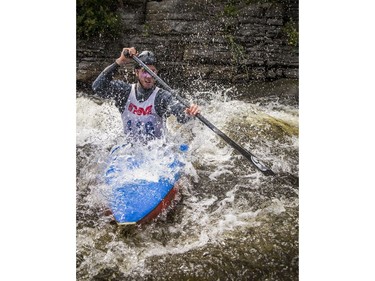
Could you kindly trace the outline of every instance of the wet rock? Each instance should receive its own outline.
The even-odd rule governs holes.
[[[120,1],[119,11],[122,19],[122,35],[114,42],[105,41],[101,38],[94,38],[88,41],[77,40],[77,89],[82,90],[89,90],[93,81],[104,68],[115,60],[124,46],[134,46],[140,50],[145,49],[151,49],[157,53],[161,67],[160,72],[175,88],[184,86],[184,79],[189,79],[192,73],[200,73],[199,79],[212,83],[220,81],[237,84],[252,81],[272,81],[283,78],[289,78],[298,79],[299,55],[297,46],[289,46],[285,25],[292,17],[298,24],[298,1],[284,1],[280,3],[273,1],[269,3],[249,3],[249,1],[220,1],[208,0],[204,1],[192,0],[181,1],[177,0],[164,0],[162,1]],[[188,73],[181,75],[183,69],[187,69]]]
[[[124,276],[118,269],[114,268],[104,268],[100,270],[99,273],[92,278],[93,281],[111,281],[126,280]]]

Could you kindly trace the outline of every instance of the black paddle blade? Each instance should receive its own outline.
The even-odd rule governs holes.
[[[266,167],[259,159],[252,155],[250,157],[251,162],[265,175],[267,176],[271,175],[274,176],[275,174],[272,170]]]

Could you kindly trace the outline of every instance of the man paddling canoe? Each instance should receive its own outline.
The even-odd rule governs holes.
[[[112,64],[103,70],[93,83],[92,87],[95,94],[103,98],[109,98],[114,99],[115,103],[121,114],[125,134],[132,139],[143,142],[162,137],[166,130],[165,122],[167,117],[172,114],[176,116],[178,122],[185,123],[200,111],[195,103],[188,108],[176,100],[168,91],[161,89],[155,85],[155,79],[144,69],[137,64],[135,66],[134,72],[138,82],[132,85],[120,80],[113,80],[113,76],[120,67],[132,62],[131,56],[136,56],[155,73],[157,73],[157,61],[155,55],[150,51],[143,51],[139,55],[134,47],[123,49],[119,58]],[[125,57],[124,53],[129,55],[129,57]]]
[[[141,158],[132,154],[141,147],[150,140],[162,137],[166,131],[166,118],[172,114],[176,116],[178,122],[185,123],[198,113],[198,105],[187,106],[181,103],[167,90],[161,89],[156,86],[156,82],[149,72],[157,72],[157,63],[155,55],[150,51],[143,51],[138,55],[136,48],[123,48],[120,56],[97,77],[92,86],[94,93],[100,97],[113,99],[121,115],[124,132],[130,144],[141,144],[141,146],[130,147],[122,145],[116,147],[110,152],[109,165],[105,174],[106,183],[112,188],[109,197],[108,214],[112,214],[116,222],[121,225],[145,223],[157,217],[160,213],[171,205],[178,191],[178,186],[177,182],[180,178],[180,163],[177,158],[172,157],[173,161],[167,164],[153,165],[155,159]],[[133,69],[138,82],[130,84],[120,80],[113,80],[113,76],[119,68],[134,60],[138,62]],[[152,181],[143,175],[153,175]],[[130,179],[125,177],[130,175]]]

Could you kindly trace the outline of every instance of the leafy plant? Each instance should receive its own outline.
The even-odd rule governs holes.
[[[105,38],[114,39],[118,37],[120,33],[121,27],[121,21],[119,16],[117,13],[118,7],[115,1],[107,0],[77,0],[76,13],[76,28],[77,38],[84,39],[90,39],[96,37],[101,37]]]
[[[151,28],[149,24],[147,23],[146,22],[143,26],[143,36],[147,37],[150,36],[150,28]]]
[[[283,30],[286,35],[288,40],[288,44],[292,46],[298,46],[299,37],[299,33],[297,29],[297,24],[291,19],[284,25]]]
[[[230,17],[233,17],[237,15],[238,11],[238,9],[235,4],[231,3],[224,5],[224,12],[223,10],[224,16]]]

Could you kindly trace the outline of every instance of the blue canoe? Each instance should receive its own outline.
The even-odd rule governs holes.
[[[181,177],[182,167],[184,166],[178,154],[174,154],[170,153],[162,159],[153,159],[129,153],[129,145],[122,145],[116,147],[111,151],[107,168],[105,174],[106,183],[110,187],[109,206],[117,223],[121,225],[132,224],[142,224],[150,221],[154,219],[162,212],[172,205],[178,193],[179,186],[178,182]],[[187,146],[182,144],[179,149],[186,152]]]

